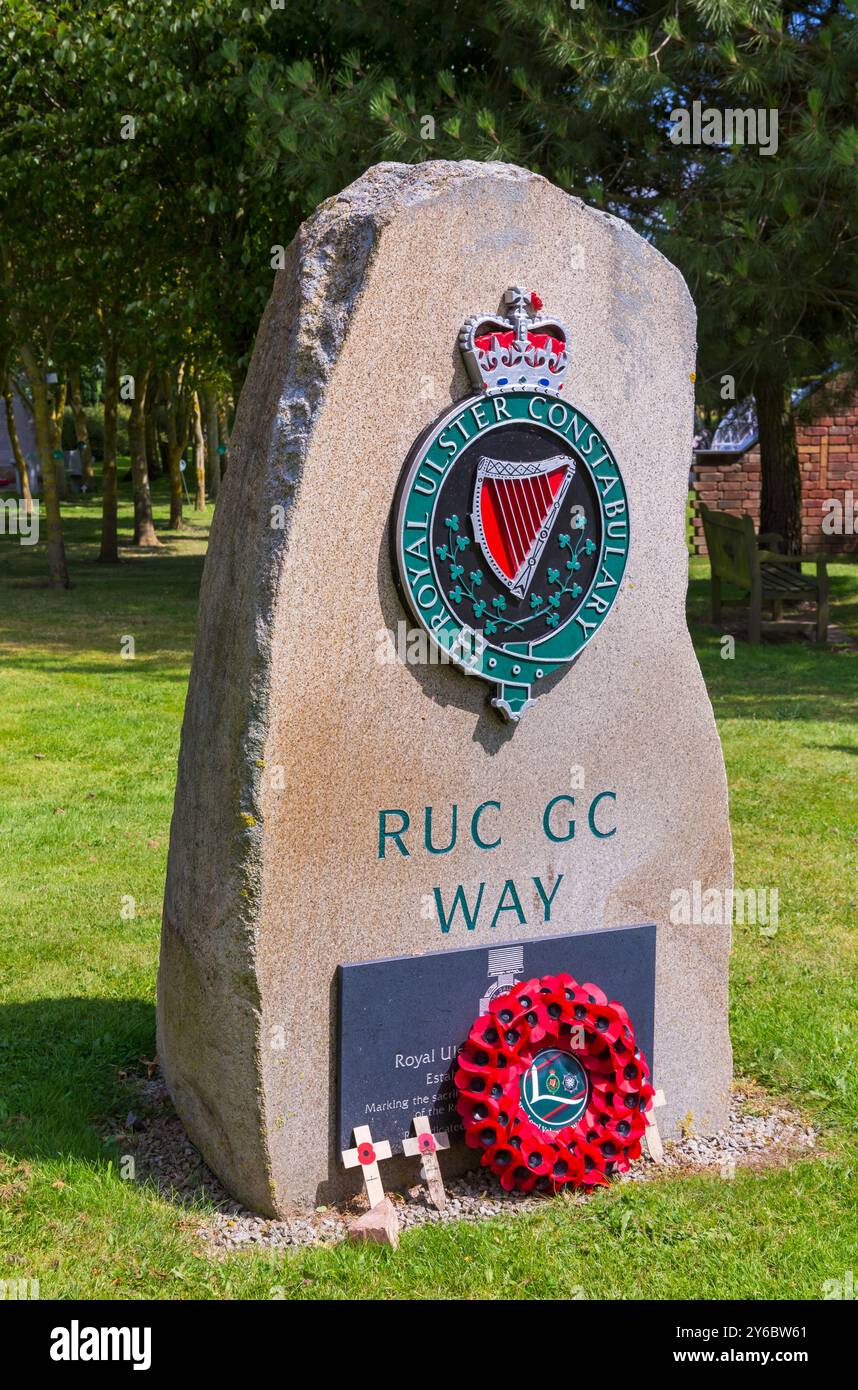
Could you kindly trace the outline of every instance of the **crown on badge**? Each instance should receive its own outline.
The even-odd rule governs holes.
[[[504,304],[511,307],[510,316],[476,315],[465,321],[459,336],[459,346],[473,385],[485,390],[499,390],[523,385],[557,392],[562,388],[568,361],[568,329],[560,320],[539,317],[543,302],[536,293],[529,293],[518,287],[510,287],[504,294]]]

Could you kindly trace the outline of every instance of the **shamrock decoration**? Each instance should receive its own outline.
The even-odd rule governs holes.
[[[491,599],[479,597],[476,591],[485,580],[482,569],[472,569],[465,578],[465,565],[457,559],[471,544],[470,537],[461,533],[459,516],[454,514],[444,519],[448,532],[448,543],[434,547],[439,560],[448,562],[450,584],[449,597],[457,604],[466,599],[470,600],[475,621],[482,622],[485,637],[489,637],[499,632],[509,635],[526,632],[529,625],[541,617],[549,628],[559,627],[561,600],[566,594],[576,601],[583,592],[582,585],[572,581],[572,575],[581,569],[580,551],[592,556],[597,548],[596,543],[582,534],[586,525],[586,517],[577,511],[570,519],[573,530],[579,533],[574,543],[570,533],[561,533],[557,539],[559,547],[570,552],[565,564],[565,576],[557,566],[548,567],[546,573],[547,584],[555,587],[546,599],[542,594],[534,593],[530,596],[529,613],[517,618],[504,616],[508,606],[508,599],[501,593]]]

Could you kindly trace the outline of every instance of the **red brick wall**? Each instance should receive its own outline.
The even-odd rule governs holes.
[[[841,415],[821,416],[808,425],[799,423],[797,434],[802,481],[803,547],[809,551],[824,550],[833,553],[858,553],[858,519],[853,534],[849,534],[850,501],[858,510],[858,399],[857,395]],[[760,452],[756,446],[734,461],[695,461],[692,500],[693,548],[695,553],[706,554],[702,524],[695,505],[700,500],[712,509],[751,515],[758,528],[760,497]],[[843,506],[844,525],[842,534],[827,535],[822,531],[823,501],[835,497]]]

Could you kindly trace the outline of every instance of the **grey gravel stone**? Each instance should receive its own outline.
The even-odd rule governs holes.
[[[247,1210],[230,1197],[187,1138],[160,1077],[127,1083],[136,1089],[133,1131],[112,1129],[106,1135],[135,1157],[138,1181],[149,1181],[179,1208],[206,1202],[215,1209],[198,1217],[196,1228],[207,1252],[216,1255],[247,1247],[276,1249],[335,1244],[346,1238],[347,1227],[366,1207],[360,1198],[338,1207],[298,1207],[283,1220],[271,1220]],[[668,1173],[719,1172],[726,1178],[733,1172],[724,1168],[732,1162],[738,1168],[784,1163],[815,1151],[818,1134],[797,1111],[750,1087],[732,1092],[729,1127],[705,1138],[693,1134],[665,1144],[665,1162],[659,1168],[644,1156],[619,1182],[645,1182]],[[581,1190],[567,1192],[558,1197],[505,1192],[494,1176],[480,1169],[446,1182],[448,1205],[441,1213],[430,1202],[427,1189],[419,1183],[390,1194],[403,1230],[429,1223],[457,1221],[475,1222],[503,1215],[534,1210],[547,1201],[557,1200],[579,1206],[590,1200]]]

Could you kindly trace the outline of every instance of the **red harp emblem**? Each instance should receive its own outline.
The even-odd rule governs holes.
[[[560,455],[527,464],[482,457],[477,468],[472,519],[475,533],[487,561],[495,574],[510,591],[520,598],[525,596],[575,470],[574,462],[567,457]]]

